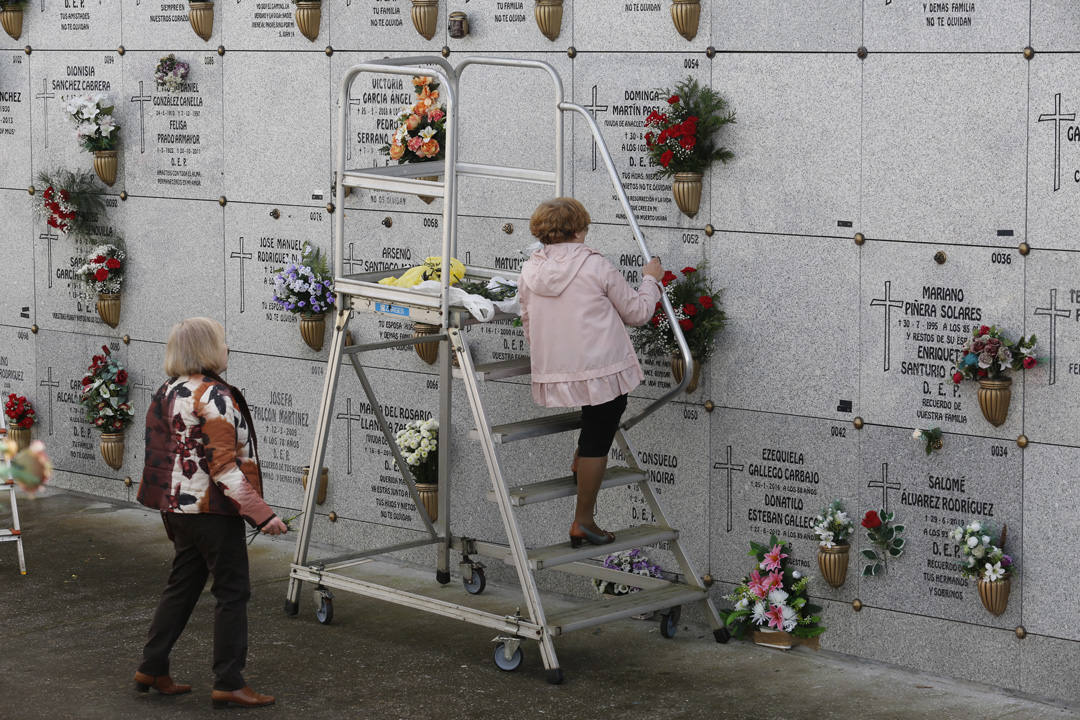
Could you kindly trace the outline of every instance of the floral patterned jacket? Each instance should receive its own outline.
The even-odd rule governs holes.
[[[261,478],[255,457],[248,427],[227,385],[202,375],[169,378],[154,394],[146,417],[146,450],[144,472],[136,499],[145,506],[165,512],[241,515],[253,526],[260,527],[274,517],[274,512],[262,498]]]

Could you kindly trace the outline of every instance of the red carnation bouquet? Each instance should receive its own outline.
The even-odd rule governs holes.
[[[77,277],[91,287],[95,292],[108,294],[119,293],[122,285],[125,266],[126,254],[121,244],[106,244],[95,247],[86,261],[76,272]]]
[[[734,112],[728,110],[726,101],[710,88],[701,86],[691,77],[676,85],[675,91],[663,90],[668,106],[665,112],[653,111],[647,117],[645,139],[651,163],[660,167],[659,173],[663,176],[673,176],[677,173],[690,172],[703,173],[714,160],[726,162],[734,157],[733,152],[717,144],[715,135],[725,125],[736,122]]]
[[[42,187],[41,200],[35,207],[36,212],[50,228],[74,235],[87,235],[90,226],[104,210],[102,195],[96,190],[93,173],[82,171],[75,173],[65,170],[52,171],[38,174],[37,183]]]
[[[714,350],[715,338],[726,322],[726,317],[720,305],[720,292],[713,290],[706,276],[705,267],[687,266],[681,272],[681,276],[667,270],[661,281],[665,292],[672,304],[676,319],[686,339],[692,355],[699,361],[705,361]],[[657,303],[654,314],[649,323],[634,330],[634,340],[636,348],[646,354],[671,356],[679,352],[670,323],[661,304]]]
[[[112,356],[107,346],[102,345],[102,354],[93,356],[92,363],[82,381],[82,392],[79,401],[86,413],[87,420],[105,432],[120,432],[133,421],[133,407],[127,402],[130,389],[128,373]]]
[[[5,405],[5,413],[10,422],[10,426],[26,429],[32,427],[36,421],[36,414],[30,401],[24,396],[13,393],[9,395]]]

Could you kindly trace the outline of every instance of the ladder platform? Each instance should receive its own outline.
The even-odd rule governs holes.
[[[574,412],[543,416],[507,424],[492,426],[491,431],[495,443],[501,444],[579,429],[581,422],[581,414],[579,410]],[[467,435],[470,440],[480,440],[479,430],[472,428]]]
[[[567,611],[548,617],[548,624],[557,633],[564,633],[585,628],[638,614],[670,608],[693,602],[699,602],[706,599],[706,591],[682,584],[671,584],[664,587],[640,591],[617,596],[603,596],[600,600],[581,605]],[[633,583],[635,577],[629,573],[627,584]]]
[[[526,357],[508,360],[479,364],[474,367],[474,373],[477,380],[482,381],[502,379],[530,374],[531,370],[531,359]],[[456,366],[452,371],[455,378],[463,379],[463,371]]]
[[[508,489],[511,505],[522,506],[577,495],[577,485],[573,475],[569,475],[532,484],[522,485]],[[602,489],[635,483],[647,479],[645,474],[626,467],[613,467],[606,471],[601,484]],[[495,492],[490,490],[487,495],[488,501],[496,501]]]
[[[678,536],[678,530],[654,525],[643,525],[615,531],[616,540],[611,543],[597,546],[586,543],[577,548],[571,547],[568,540],[553,545],[528,550],[529,565],[534,571],[638,547],[642,547],[666,540],[675,540]]]

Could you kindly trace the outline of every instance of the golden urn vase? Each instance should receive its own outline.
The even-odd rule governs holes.
[[[119,318],[121,311],[121,295],[118,293],[99,293],[96,304],[96,309],[102,321],[111,328],[116,328],[119,322]]]
[[[190,2],[189,15],[189,20],[192,28],[197,35],[205,41],[209,40],[213,31],[214,15],[213,2]]]
[[[426,364],[433,365],[437,361],[439,345],[438,341],[418,343],[414,345],[415,352]],[[422,337],[439,333],[441,327],[434,325],[420,322],[414,324],[413,337]]]
[[[837,588],[843,585],[846,579],[849,562],[849,554],[850,546],[846,544],[839,544],[832,547],[819,547],[818,556],[818,565],[822,576],[830,586]]]
[[[1003,579],[994,581],[987,581],[980,577],[977,582],[979,596],[985,608],[994,616],[998,616],[1006,611],[1011,587],[1011,580],[1008,576]]]
[[[311,41],[315,41],[318,37],[321,18],[321,2],[318,0],[312,1],[302,1],[296,3],[295,19],[296,24],[302,35]]]
[[[702,173],[690,172],[681,172],[674,175],[673,189],[674,199],[681,212],[692,218],[696,215],[699,209],[702,191]]]
[[[323,345],[326,325],[326,318],[325,314],[308,313],[301,313],[299,323],[301,336],[306,344],[312,349],[316,351],[320,351]]]
[[[321,505],[325,503],[327,492],[329,475],[328,474],[328,468],[323,467],[319,477],[316,493],[316,504]],[[302,486],[305,490],[308,482],[310,466],[303,466],[301,478]]]
[[[701,9],[700,0],[673,0],[671,8],[672,19],[679,34],[688,40],[693,40],[698,31]]]
[[[11,427],[8,431],[8,435],[16,444],[19,450],[24,450],[29,446],[31,439],[31,428],[15,427]]]
[[[93,164],[95,172],[106,185],[111,186],[115,183],[116,179],[118,166],[117,150],[102,150],[100,151],[94,151],[94,159]]]
[[[1001,425],[1006,421],[1011,398],[1011,377],[992,380],[986,379],[979,380],[978,398],[980,408],[986,420],[996,427]]]
[[[535,20],[543,35],[551,41],[555,41],[560,36],[563,13],[563,0],[536,0],[534,11]]]
[[[418,195],[419,199],[420,199],[426,204],[431,204],[435,200],[435,196]],[[422,176],[417,178],[424,181],[435,182],[439,180],[439,176]]]
[[[427,40],[431,40],[436,31],[438,15],[438,0],[412,0],[411,18],[417,32]]]
[[[671,366],[673,381],[677,384],[681,382],[685,374],[685,363],[681,355],[673,355],[671,362]],[[698,387],[700,378],[701,362],[696,358],[694,358],[693,367],[693,371],[689,382],[685,390],[688,394],[694,392]]]
[[[17,41],[20,38],[23,24],[23,9],[19,6],[6,8],[0,12],[0,24],[8,35]]]
[[[124,450],[124,432],[102,432],[100,442],[100,452],[107,465],[114,469],[118,470],[123,466]]]
[[[421,501],[431,521],[434,522],[438,519],[438,483],[421,483],[417,482],[416,487]]]

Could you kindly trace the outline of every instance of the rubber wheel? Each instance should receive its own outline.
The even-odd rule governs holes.
[[[730,640],[731,636],[730,632],[726,627],[724,628],[717,629],[713,631],[716,642],[724,644]]]
[[[333,617],[333,601],[325,596],[321,597],[319,606],[316,611],[316,617],[319,623],[326,625],[331,624]]]
[[[672,612],[672,613],[662,615],[660,619],[660,630],[663,637],[669,639],[674,638],[677,632],[678,624],[678,617],[676,613]]]
[[[475,567],[472,571],[472,580],[463,579],[463,586],[468,593],[474,595],[478,595],[482,593],[486,587],[486,578],[483,570]]]
[[[505,643],[499,643],[495,646],[494,659],[495,665],[501,670],[509,672],[516,670],[520,667],[523,659],[523,653],[520,647],[514,652],[510,658],[507,659],[504,651]]]

